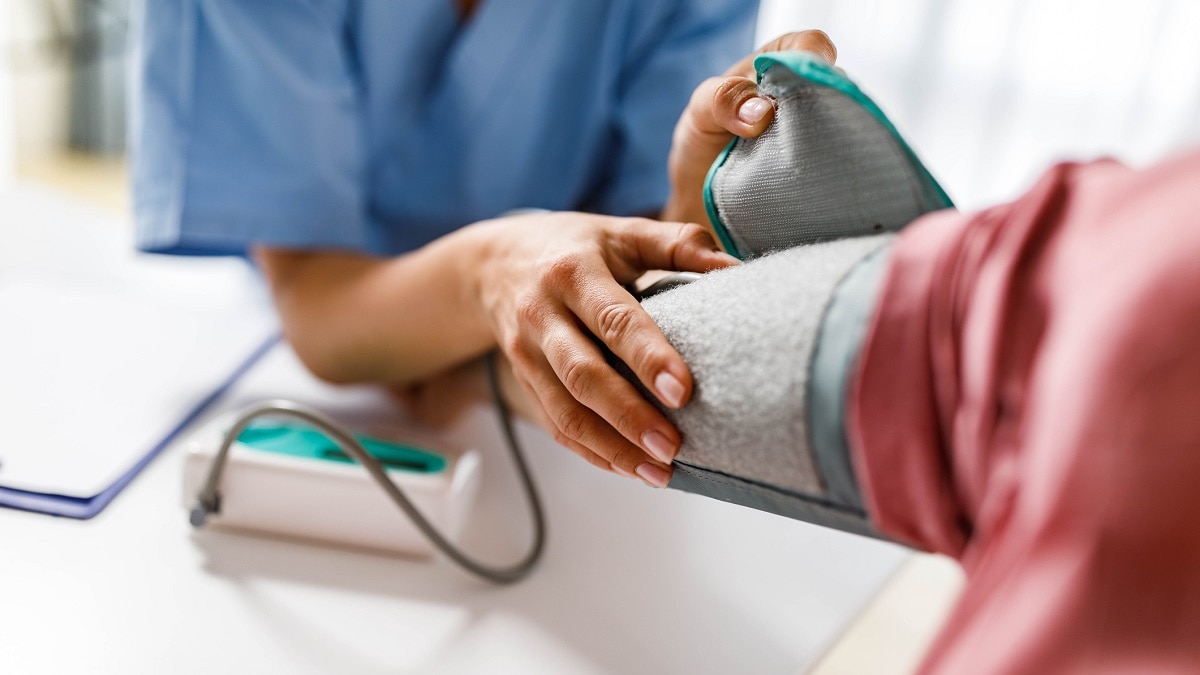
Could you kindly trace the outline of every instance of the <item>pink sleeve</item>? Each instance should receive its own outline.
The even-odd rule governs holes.
[[[849,399],[849,432],[869,511],[881,531],[921,548],[956,556],[969,574],[966,589],[922,670],[939,673],[1085,672],[1200,673],[1200,187],[1200,152],[1135,172],[1111,161],[1056,166],[1015,203],[972,215],[934,213],[905,230],[897,245]]]

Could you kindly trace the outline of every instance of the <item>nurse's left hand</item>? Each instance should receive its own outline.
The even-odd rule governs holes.
[[[686,363],[624,286],[651,269],[703,272],[738,264],[736,259],[721,252],[703,225],[574,213],[543,213],[503,218],[470,226],[480,254],[466,266],[472,276],[478,310],[490,324],[495,339],[544,425],[559,442],[599,467],[639,477],[649,484],[664,488],[670,476],[670,464],[680,447],[680,435],[670,422],[607,362],[597,340],[630,367],[644,386],[669,408],[684,406],[691,394],[692,379]]]

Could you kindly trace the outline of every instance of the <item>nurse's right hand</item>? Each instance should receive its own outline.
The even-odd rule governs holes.
[[[476,238],[479,255],[470,267],[478,311],[486,317],[496,341],[546,427],[560,443],[602,468],[636,475],[649,484],[664,487],[670,476],[670,463],[680,448],[680,436],[670,422],[609,364],[596,341],[600,341],[634,372],[642,384],[667,408],[684,406],[692,392],[692,377],[684,361],[625,287],[648,270],[706,271],[738,264],[736,259],[722,252],[702,225],[576,213],[541,213],[490,220],[467,228],[460,234]]]
[[[667,419],[607,363],[597,340],[613,352],[666,407],[676,408],[688,402],[693,380],[683,360],[624,286],[648,270],[705,271],[737,264],[737,260],[721,252],[704,226],[573,213],[542,213],[485,221],[457,230],[417,250],[390,259],[333,250],[296,250],[261,245],[252,251],[270,283],[286,339],[312,374],[334,383],[378,382],[401,391],[447,372],[499,346],[541,420],[557,440],[594,464],[664,487],[670,475],[670,463],[680,447],[680,435]]]

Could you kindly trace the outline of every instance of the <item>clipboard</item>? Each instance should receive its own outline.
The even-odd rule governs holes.
[[[279,328],[261,280],[246,260],[231,258],[172,259],[135,253],[128,224],[74,204],[49,190],[20,188],[0,197],[0,353],[0,506],[78,519],[94,518],[181,432],[278,341]]]
[[[220,386],[199,402],[126,471],[100,492],[90,497],[83,497],[24,490],[0,486],[0,506],[76,519],[90,519],[104,509],[147,465],[176,440],[189,426],[206,412],[219,399],[279,341],[279,336],[267,340],[246,359]]]

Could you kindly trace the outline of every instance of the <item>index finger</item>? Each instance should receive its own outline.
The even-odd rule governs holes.
[[[827,34],[820,30],[814,29],[782,35],[768,42],[754,52],[741,59],[725,72],[725,77],[754,77],[753,60],[762,53],[780,51],[804,51],[814,53],[820,56],[830,64],[835,64],[837,56],[837,49]]]
[[[565,304],[584,324],[591,333],[599,339],[622,361],[631,369],[646,388],[653,393],[666,407],[678,408],[685,404],[691,394],[692,384],[691,374],[681,356],[670,344],[646,311],[610,274],[595,274],[564,297]]]

